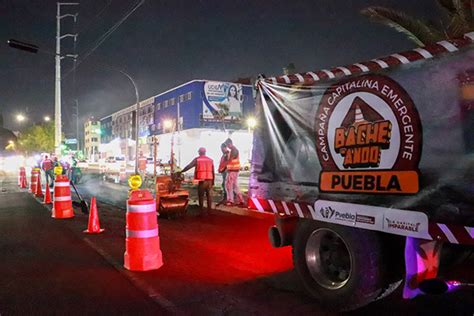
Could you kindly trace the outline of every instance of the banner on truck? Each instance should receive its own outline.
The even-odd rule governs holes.
[[[260,80],[256,104],[258,123],[255,129],[249,194],[252,198],[313,203],[318,199],[324,198],[407,209],[411,208],[442,217],[452,209],[464,210],[471,214],[474,200],[466,197],[472,196],[474,161],[474,148],[473,144],[474,122],[473,116],[474,92],[474,50],[470,49],[426,60],[420,60],[394,68],[368,70],[357,75],[342,75],[336,78],[293,84],[271,80]]]

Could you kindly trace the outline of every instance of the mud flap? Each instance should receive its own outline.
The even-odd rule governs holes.
[[[436,278],[438,273],[440,252],[441,248],[441,243],[437,241],[424,240],[411,237],[406,237],[405,254],[405,262],[406,272],[405,283],[403,291],[403,299],[410,299],[424,293],[419,288],[419,284],[423,281],[429,279]]]

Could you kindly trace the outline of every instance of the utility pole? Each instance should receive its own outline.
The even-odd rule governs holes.
[[[79,151],[80,151],[81,147],[80,145],[79,130],[79,116],[78,101],[77,99],[78,98],[74,99],[74,104],[73,106],[75,110],[74,117],[75,115],[76,131],[76,141],[77,139],[76,150]]]
[[[181,166],[181,141],[180,132],[181,128],[180,112],[180,105],[179,98],[178,96],[177,111],[177,136],[178,154],[178,165]]]
[[[73,37],[75,42],[77,39],[77,34],[66,34],[61,36],[60,28],[61,26],[61,19],[67,17],[73,17],[75,22],[78,14],[66,14],[61,16],[61,7],[62,5],[66,6],[79,5],[79,3],[62,3],[58,2],[57,5],[57,16],[56,14],[57,22],[56,44],[55,67],[55,152],[58,157],[61,155],[61,142],[62,130],[61,107],[61,59],[63,58],[61,55],[61,49],[60,47],[61,39],[68,37]]]

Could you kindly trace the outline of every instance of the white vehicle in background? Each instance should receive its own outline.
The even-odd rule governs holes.
[[[9,154],[3,153],[5,154],[0,155],[0,172],[3,174],[13,175],[18,174],[19,168],[25,165],[25,157],[22,155],[13,154]]]
[[[79,160],[77,164],[77,167],[83,169],[87,169],[89,166],[89,164],[87,160]]]

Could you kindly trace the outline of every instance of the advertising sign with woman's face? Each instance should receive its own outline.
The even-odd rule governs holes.
[[[241,84],[209,81],[204,84],[203,116],[204,119],[211,120],[240,120],[242,116],[242,109],[243,97]]]

